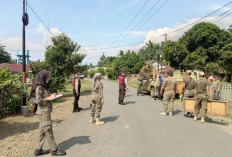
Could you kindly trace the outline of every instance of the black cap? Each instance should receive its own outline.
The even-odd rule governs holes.
[[[168,71],[168,75],[173,76],[173,71]]]

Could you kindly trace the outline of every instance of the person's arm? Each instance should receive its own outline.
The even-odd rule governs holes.
[[[177,82],[175,82],[174,93],[175,95],[177,92]],[[181,92],[180,94],[182,94]]]
[[[166,79],[165,79],[160,90],[160,95],[163,95],[163,91],[166,85]]]
[[[100,99],[102,104],[104,104],[103,91],[103,86],[102,82],[100,82],[99,87]]]
[[[37,87],[36,92],[36,102],[38,105],[42,105],[47,101],[51,101],[49,100],[55,97],[55,94],[52,94],[51,96],[44,98],[43,97],[43,88],[41,87]]]
[[[75,89],[77,96],[80,94],[78,89],[79,87],[79,78],[77,78],[75,82]]]
[[[127,78],[126,76],[124,82],[125,80],[125,85],[127,89],[128,87],[128,85]]]
[[[208,97],[208,100],[211,100],[210,90],[209,89],[209,85],[207,83],[206,89]]]

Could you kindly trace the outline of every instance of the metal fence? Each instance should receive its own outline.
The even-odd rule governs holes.
[[[220,95],[222,101],[232,102],[232,88],[231,84],[224,84],[221,86],[221,90]]]

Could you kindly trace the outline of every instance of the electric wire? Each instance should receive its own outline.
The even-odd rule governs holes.
[[[112,42],[112,45],[120,39],[125,32],[134,21],[141,12],[143,10],[150,0],[147,0],[144,4],[140,9],[129,23],[123,30],[120,34],[119,37],[120,38],[118,38]]]

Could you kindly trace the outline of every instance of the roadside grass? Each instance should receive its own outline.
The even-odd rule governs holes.
[[[61,91],[61,92],[63,96],[61,98],[51,101],[54,103],[60,103],[64,102],[64,98],[65,99],[68,97],[73,97],[73,87],[72,83],[68,83],[67,85],[66,83],[65,89]],[[91,93],[91,81],[87,80],[81,80],[81,95],[87,95]]]

